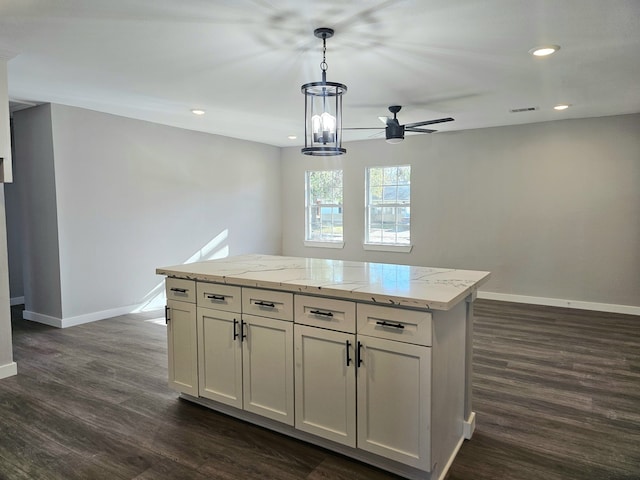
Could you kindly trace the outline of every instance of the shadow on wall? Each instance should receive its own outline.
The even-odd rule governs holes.
[[[193,255],[182,263],[187,264],[202,261],[224,258],[229,257],[229,246],[227,242],[229,230],[225,229],[200,249],[196,251]],[[140,306],[131,312],[136,313],[158,310],[164,308],[166,301],[166,295],[164,287],[165,284],[164,279],[146,294]]]

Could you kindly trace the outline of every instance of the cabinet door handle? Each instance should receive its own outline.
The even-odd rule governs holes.
[[[350,366],[351,360],[350,355],[350,351],[351,341],[350,343],[347,339],[346,344],[346,366]]]
[[[172,287],[170,290],[170,291],[180,293],[185,293],[189,290],[188,289]]]
[[[273,303],[261,301],[255,301],[254,304],[258,306],[268,307],[271,308],[275,308],[275,304]]]
[[[245,339],[247,338],[247,334],[245,332],[245,327],[247,324],[246,322],[242,321],[241,320],[240,328],[241,334],[240,336],[241,342]]]
[[[206,297],[209,299],[220,301],[224,301],[226,297],[222,295],[207,295]]]
[[[311,314],[328,317],[333,317],[333,313],[331,312],[325,312],[317,310],[311,310],[309,313]]]
[[[169,324],[168,323],[171,319],[170,320],[169,315],[170,308],[169,306],[165,306],[165,324]]]
[[[363,345],[359,340],[357,343],[356,360],[358,369],[362,364],[363,363],[362,356],[362,349]]]
[[[391,323],[384,321],[377,321],[376,324],[385,327],[390,327],[400,329],[404,329],[405,327],[403,324],[399,323]]]
[[[233,322],[233,340],[236,340],[238,337],[237,327],[238,323],[237,319],[234,319]]]

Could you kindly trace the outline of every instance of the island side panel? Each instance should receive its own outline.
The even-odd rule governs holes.
[[[465,389],[464,412],[465,426],[464,435],[465,439],[470,439],[475,429],[475,412],[473,412],[473,396],[472,392],[473,372],[473,345],[474,323],[474,302],[478,291],[474,291],[466,300],[466,311],[465,328],[466,334],[464,359],[465,357]]]
[[[447,471],[463,441],[465,411],[466,362],[465,358],[466,318],[467,308],[465,302],[461,302],[449,311],[433,311],[432,366],[432,399],[431,403],[432,429],[431,433],[432,457],[432,478],[440,478],[441,474]]]

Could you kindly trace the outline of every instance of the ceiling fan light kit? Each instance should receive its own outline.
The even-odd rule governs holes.
[[[302,85],[301,90],[305,98],[305,146],[301,151],[304,155],[321,156],[332,156],[346,154],[346,149],[342,147],[342,97],[347,91],[346,85],[335,82],[327,82],[326,77],[326,72],[328,68],[326,61],[326,40],[334,35],[333,29],[323,27],[315,30],[314,35],[323,40],[323,59],[321,64],[322,78],[321,82],[313,82]]]

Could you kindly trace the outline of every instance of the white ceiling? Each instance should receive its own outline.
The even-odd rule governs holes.
[[[387,105],[402,104],[401,123],[451,116],[456,121],[436,126],[441,131],[640,112],[640,0],[143,0],[0,0],[0,56],[14,56],[8,63],[10,99],[18,102],[59,103],[190,129],[257,141],[279,146],[298,145],[304,141],[302,83],[320,81],[321,41],[312,35],[315,27],[333,27],[337,34],[327,41],[328,80],[347,84],[343,110],[344,127],[381,126],[377,117],[387,115]],[[548,58],[536,58],[527,53],[533,46],[558,43],[562,49]],[[370,137],[374,131],[345,132],[345,141]],[[551,109],[556,103],[572,103],[572,108],[560,113]],[[510,108],[539,107],[534,112],[510,113]],[[194,107],[208,111],[200,118],[189,112]],[[287,135],[298,135],[298,140],[288,140]]]

